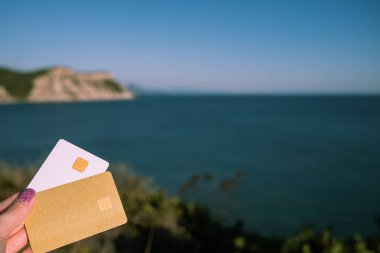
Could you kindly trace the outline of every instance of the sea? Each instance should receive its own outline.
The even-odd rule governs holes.
[[[268,236],[282,236],[294,233],[304,224],[319,230],[329,226],[337,236],[346,237],[359,233],[365,236],[379,235],[380,228],[380,96],[172,96],[158,96],[142,96],[132,101],[26,104],[0,105],[0,161],[18,165],[35,164],[38,168],[59,139],[65,139],[110,162],[110,170],[121,162],[130,172],[152,179],[152,187],[162,189],[173,197],[178,196],[191,203],[198,203],[209,206],[221,221],[232,224],[238,220],[242,221],[246,229]]]

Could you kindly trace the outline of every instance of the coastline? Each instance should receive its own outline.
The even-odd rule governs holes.
[[[0,106],[4,105],[8,105],[29,104],[59,104],[78,103],[82,103],[101,102],[122,101],[132,101],[137,99],[137,95],[133,94],[129,97],[127,97],[121,98],[123,97],[107,98],[101,99],[97,98],[91,99],[86,99],[66,100],[42,100],[38,101],[22,100],[17,100],[17,99],[10,101],[0,101]]]

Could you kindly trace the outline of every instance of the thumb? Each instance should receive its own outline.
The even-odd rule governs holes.
[[[0,215],[0,238],[7,239],[14,230],[21,225],[22,225],[27,216],[32,209],[34,202],[35,190],[31,189],[32,188],[27,188],[19,194],[17,198],[10,206],[7,210]]]

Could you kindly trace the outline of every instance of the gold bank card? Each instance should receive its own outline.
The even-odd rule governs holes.
[[[126,223],[127,219],[111,173],[105,172],[94,176],[36,193],[35,204],[32,211],[26,220],[25,225],[31,246],[34,253],[38,253],[47,252],[77,241]]]

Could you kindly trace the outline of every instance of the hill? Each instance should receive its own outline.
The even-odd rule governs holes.
[[[20,72],[4,68],[0,68],[0,103],[15,102],[54,102],[77,101],[104,100],[129,99],[134,99],[134,94],[130,91],[125,89],[106,72],[77,72],[65,67],[54,67],[30,72]]]

